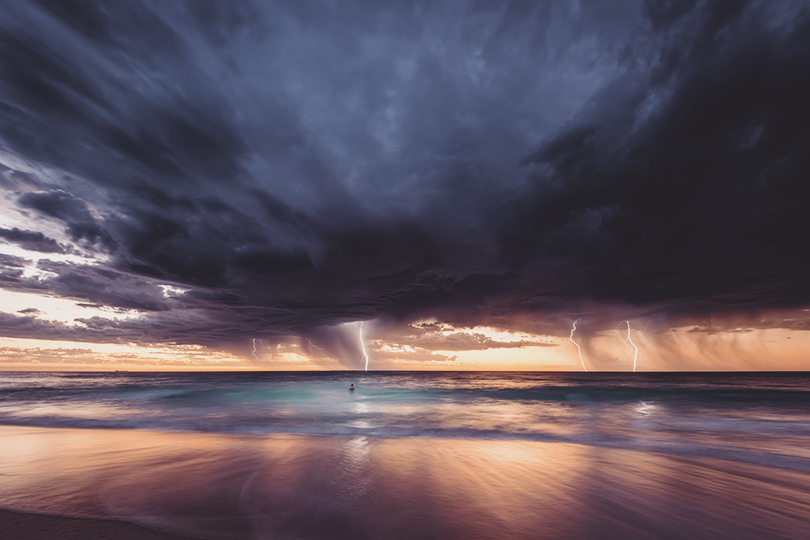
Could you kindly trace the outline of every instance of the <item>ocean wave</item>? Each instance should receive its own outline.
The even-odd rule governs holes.
[[[574,444],[720,458],[804,470],[810,469],[806,442],[810,439],[810,377],[803,374],[754,374],[702,377],[697,375],[639,376],[604,374],[401,374],[379,373],[273,374],[103,374],[75,375],[7,373],[0,375],[0,424],[52,428],[123,429],[189,433],[261,436],[280,434],[386,438],[417,437],[516,440]],[[358,390],[353,396],[345,390],[351,381]]]

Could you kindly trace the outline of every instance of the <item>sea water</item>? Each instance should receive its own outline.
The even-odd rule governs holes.
[[[305,373],[0,373],[0,424],[57,427],[130,429],[225,434],[285,434],[384,437],[425,437],[562,442],[718,457],[810,471],[810,373],[683,373],[627,374],[616,373],[390,372],[309,372]],[[357,391],[347,392],[351,383]]]
[[[213,538],[684,538],[804,538],[810,524],[810,375],[803,373],[696,373],[310,372],[300,373],[0,373],[0,425],[13,426],[0,431],[0,506],[17,509],[127,519],[161,528]]]

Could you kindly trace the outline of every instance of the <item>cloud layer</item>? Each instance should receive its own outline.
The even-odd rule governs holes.
[[[36,292],[142,314],[134,320],[86,319],[81,328],[49,325],[29,314],[9,315],[2,332],[15,336],[97,340],[202,344],[245,351],[253,337],[283,341],[293,336],[348,358],[357,354],[353,334],[335,335],[343,322],[377,319],[379,335],[419,320],[519,328],[565,336],[573,319],[582,319],[582,332],[598,332],[625,318],[646,317],[658,328],[721,319],[765,327],[783,324],[761,314],[792,312],[810,304],[810,251],[802,248],[810,234],[810,152],[810,13],[804,2],[457,2],[425,3],[207,2],[8,2],[0,28],[0,141],[4,154],[0,185],[4,191],[0,241],[18,250],[5,252],[0,282],[5,290]]]

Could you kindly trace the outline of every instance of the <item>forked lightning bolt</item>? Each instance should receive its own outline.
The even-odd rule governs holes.
[[[579,344],[573,340],[573,335],[576,328],[576,321],[574,321],[571,332],[569,338],[569,342],[573,343],[577,347],[578,351],[578,355],[581,362],[583,368],[586,372],[588,371],[584,363],[581,353],[581,349]]]
[[[629,321],[626,321],[627,327],[627,337],[626,341],[628,341],[634,349],[633,372],[636,372],[637,363],[637,359],[639,350],[638,348],[632,340],[630,333],[631,329]]]
[[[260,361],[256,354],[257,350],[256,345],[256,338],[253,338],[252,343],[253,341],[253,349],[252,354],[257,361]]]
[[[363,337],[362,329],[363,323],[359,321],[359,335],[360,343],[365,364],[365,371],[368,371],[368,363],[369,359],[365,347]]]

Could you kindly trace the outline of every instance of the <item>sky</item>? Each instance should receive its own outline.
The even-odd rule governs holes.
[[[642,370],[806,370],[810,365],[810,8],[804,1],[492,1],[394,2],[264,1],[108,2],[3,0],[0,21],[0,369],[366,369],[435,369]]]

